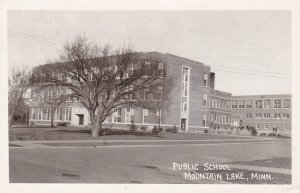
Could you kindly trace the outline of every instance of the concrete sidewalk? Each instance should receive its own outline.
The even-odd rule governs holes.
[[[246,170],[262,172],[277,173],[282,174],[286,174],[291,175],[292,173],[291,169],[276,168],[266,167],[259,166],[245,165],[233,164],[229,164],[229,166],[230,168]]]

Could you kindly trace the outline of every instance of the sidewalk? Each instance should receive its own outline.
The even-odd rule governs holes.
[[[292,174],[292,170],[291,169],[275,168],[267,167],[257,166],[245,165],[233,164],[229,164],[229,167],[232,168],[246,170],[262,172],[277,173],[282,174],[286,174],[290,175]]]

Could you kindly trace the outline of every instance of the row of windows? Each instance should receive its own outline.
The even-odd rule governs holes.
[[[125,123],[132,123],[130,122],[134,121],[135,109],[131,108],[125,108]],[[122,109],[120,108],[116,110],[112,115],[112,122],[114,122],[121,123],[122,121]],[[143,114],[144,118],[149,116],[149,110],[147,109],[143,109]],[[159,111],[158,109],[155,113],[155,116],[159,116]]]
[[[246,113],[245,116],[246,119],[250,119],[254,118],[253,116],[255,115],[255,118],[258,119],[270,119],[271,117],[271,113],[256,113],[254,114],[250,113]],[[274,113],[272,117],[274,119],[288,119],[290,118],[290,114],[288,113]]]
[[[251,100],[232,100],[231,104],[231,108],[234,109],[241,109],[246,108],[250,109],[254,107],[257,109],[268,109],[272,108],[277,109],[285,108],[289,108],[291,107],[291,103],[290,99],[276,99],[272,100],[268,99],[269,100],[256,100],[254,104],[251,104],[254,102]]]
[[[256,129],[278,129],[278,125],[274,124],[275,125],[263,124],[257,124],[255,125]],[[288,128],[288,126],[287,125],[283,125],[282,128],[283,130],[287,130]]]
[[[218,123],[229,124],[230,122],[230,115],[226,114],[215,113],[211,113],[210,116],[210,122],[213,123]]]
[[[210,107],[222,109],[230,109],[230,100],[226,99],[221,99],[213,97],[210,100]],[[205,104],[207,100],[207,95],[206,97]],[[206,95],[205,93],[204,95]],[[204,97],[203,100],[204,101]],[[204,102],[202,103],[204,104]]]
[[[34,120],[51,120],[51,108],[32,108],[30,109],[31,115],[31,119]],[[54,113],[54,120],[67,121],[71,121],[71,119],[72,109],[69,107],[61,107],[56,109]]]

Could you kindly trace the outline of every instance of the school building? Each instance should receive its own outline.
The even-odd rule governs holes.
[[[106,119],[102,126],[109,128],[121,128],[128,129],[132,121],[140,128],[144,127],[151,129],[160,122],[163,129],[170,128],[176,126],[182,132],[202,132],[206,129],[228,129],[234,127],[245,126],[243,127],[252,126],[258,129],[272,130],[274,128],[281,130],[291,130],[291,95],[286,94],[270,95],[232,96],[231,93],[215,90],[215,73],[211,71],[210,67],[202,63],[170,54],[165,54],[157,52],[149,52],[145,53],[139,53],[147,63],[147,58],[161,61],[161,64],[156,67],[163,71],[163,74],[173,81],[169,99],[169,105],[167,109],[152,111],[141,108],[119,108]],[[79,100],[67,99],[56,109],[53,122],[57,125],[82,126],[88,126],[90,123],[90,115]],[[54,96],[64,95],[68,92],[65,88],[57,87],[57,88],[40,92],[31,92],[29,124],[34,125],[49,125],[51,117],[50,109],[44,99]]]
[[[241,126],[245,127],[250,126],[254,127],[259,130],[271,130],[275,129],[279,131],[291,131],[291,114],[292,116],[291,107],[291,94],[279,94],[277,95],[259,95],[237,96],[232,96],[231,106],[232,120],[232,124],[235,126]]]

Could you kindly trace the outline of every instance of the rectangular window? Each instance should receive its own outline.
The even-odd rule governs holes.
[[[116,110],[113,114],[113,122],[121,122],[122,109],[120,108]]]
[[[125,119],[125,123],[131,123],[131,108],[126,108]]]
[[[262,118],[262,114],[260,113],[256,113],[256,117],[257,119],[261,119]]]
[[[246,117],[247,119],[251,119],[252,117],[252,113],[246,113]]]
[[[183,82],[189,82],[189,68],[183,67],[182,77],[183,79],[182,78]]]
[[[274,109],[280,109],[281,107],[281,100],[274,100]]]
[[[274,113],[274,119],[280,119],[281,115],[280,117],[280,113]]]
[[[203,76],[204,82],[204,86],[207,87],[208,85],[208,74],[206,73],[205,72]]]
[[[187,97],[182,97],[182,106],[181,110],[184,112],[188,111],[187,110]]]
[[[203,106],[206,107],[207,105],[207,94],[205,92],[203,95]]]
[[[145,116],[149,116],[149,114],[148,109],[143,109],[143,115]]]
[[[252,101],[251,100],[247,100],[246,103],[246,108],[251,109],[252,107]]]
[[[237,103],[239,102],[236,101],[232,101],[232,109],[236,109],[238,107]]]
[[[270,109],[270,103],[271,105],[270,101],[271,100],[264,100],[264,109]]]
[[[207,120],[207,115],[205,114],[203,114],[203,124],[201,125],[206,126]]]
[[[270,119],[270,113],[264,113],[264,119]]]
[[[262,109],[262,100],[256,100],[256,108],[258,109]]]
[[[289,113],[283,113],[282,116],[283,119],[289,119],[290,115],[289,117]]]
[[[214,98],[212,98],[210,102],[211,102],[211,107],[214,107]]]
[[[240,109],[244,108],[244,101],[239,101],[239,107]]]
[[[286,100],[283,100],[282,108],[290,108],[290,100],[288,99],[284,99]]]

